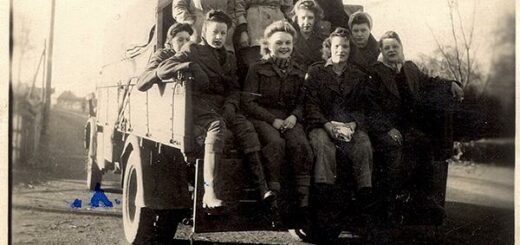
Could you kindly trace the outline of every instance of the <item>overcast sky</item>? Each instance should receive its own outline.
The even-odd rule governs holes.
[[[105,38],[104,33],[111,26],[107,24],[119,18],[126,12],[124,5],[128,5],[129,0],[57,0],[56,12],[54,53],[53,84],[57,91],[56,96],[65,90],[71,90],[76,94],[82,96],[94,90],[96,76],[103,63],[103,46]],[[346,3],[363,5],[366,11],[372,15],[374,22],[373,33],[377,39],[386,31],[393,30],[399,33],[404,44],[405,54],[408,59],[415,59],[421,54],[431,54],[436,47],[429,25],[442,43],[452,43],[448,9],[446,0],[347,0]],[[486,1],[480,0],[459,0],[461,14],[465,23],[469,26],[474,5],[476,4],[475,25],[475,45],[477,49],[477,60],[484,66],[484,70],[488,68],[494,42],[493,32],[501,22],[499,17],[505,14],[514,13],[515,1],[511,0]],[[49,32],[50,0],[16,0],[14,1],[15,20],[14,24],[15,32],[19,31],[22,21],[30,27],[31,48],[22,63],[22,80],[26,82],[31,81],[41,52],[43,48],[43,43]],[[15,48],[13,70],[14,81],[17,81],[18,54]]]

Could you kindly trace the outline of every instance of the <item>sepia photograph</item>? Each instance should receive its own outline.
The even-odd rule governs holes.
[[[0,124],[6,124],[6,145],[7,244],[455,244],[515,244],[515,162],[516,0],[445,0],[30,0],[6,0],[9,34],[7,108],[1,108]]]

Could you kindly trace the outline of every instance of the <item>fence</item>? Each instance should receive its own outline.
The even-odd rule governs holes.
[[[14,96],[13,103],[14,103],[12,116],[11,149],[12,162],[14,166],[31,164],[31,160],[35,155],[38,149],[41,134],[42,122],[42,103],[39,98],[20,96]]]

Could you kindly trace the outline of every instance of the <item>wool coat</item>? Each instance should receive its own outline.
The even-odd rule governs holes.
[[[436,77],[430,77],[420,71],[416,64],[410,61],[406,61],[401,68],[404,73],[411,97],[407,105],[403,104],[404,100],[399,91],[395,71],[381,62],[378,62],[370,68],[376,77],[371,85],[369,90],[374,102],[371,106],[370,116],[369,117],[370,131],[377,133],[385,133],[394,128],[400,129],[402,122],[402,118],[411,115],[420,115],[416,112],[429,108],[434,108],[441,109],[446,103],[451,101],[450,90],[452,81],[443,79]],[[407,122],[420,127],[423,122],[417,120],[414,122]],[[402,111],[404,107],[409,111]]]
[[[329,59],[327,62],[323,61],[312,65],[309,69],[306,80],[306,118],[307,122],[310,127],[321,127],[327,122],[333,121],[346,122],[356,122],[358,128],[365,128],[365,108],[368,103],[368,98],[366,94],[368,84],[369,86],[370,75],[362,71],[352,64],[347,65],[342,76],[339,78],[333,70],[332,62]]]
[[[170,78],[180,71],[188,71],[192,72],[195,79],[195,83],[193,89],[195,101],[195,106],[198,110],[219,112],[226,107],[234,111],[238,110],[240,100],[238,79],[236,75],[236,61],[234,56],[231,52],[227,52],[223,49],[215,49],[203,42],[198,44],[194,43],[185,44],[181,51],[174,56],[162,62],[157,69],[157,75],[161,78]],[[223,63],[219,63],[219,56],[223,57]],[[200,69],[193,69],[199,65]]]

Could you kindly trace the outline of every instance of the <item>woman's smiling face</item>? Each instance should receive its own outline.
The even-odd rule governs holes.
[[[293,48],[293,36],[287,32],[283,32],[279,31],[281,32],[276,32],[271,35],[268,39],[268,43],[269,43],[268,47],[273,57],[284,59],[288,58],[291,56]]]

